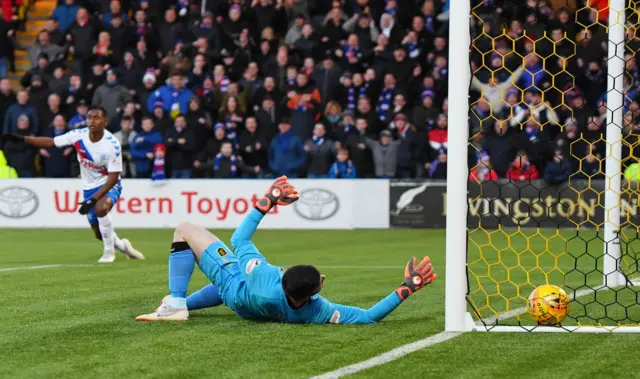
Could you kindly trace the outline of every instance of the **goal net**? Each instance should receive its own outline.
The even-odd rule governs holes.
[[[640,170],[640,75],[636,54],[640,46],[640,33],[636,35],[640,2],[619,0],[538,0],[516,1],[475,0],[467,10],[451,10],[451,25],[470,16],[469,40],[454,37],[458,32],[452,28],[451,55],[470,49],[470,85],[468,90],[450,80],[449,109],[469,108],[469,119],[462,122],[451,121],[450,129],[468,125],[468,133],[451,133],[457,138],[463,134],[467,151],[450,152],[450,174],[464,165],[466,194],[453,188],[464,178],[459,174],[449,177],[447,205],[448,218],[463,214],[457,208],[464,202],[467,236],[464,272],[467,279],[463,286],[450,283],[458,253],[447,251],[447,328],[451,330],[524,331],[640,332],[640,289],[633,280],[640,279],[640,215],[638,211]],[[561,326],[538,327],[526,312],[527,298],[536,287],[545,284],[554,284],[564,289],[570,297],[570,312]],[[452,242],[461,229],[448,220],[447,243]],[[465,73],[450,67],[451,76],[460,78]],[[464,304],[460,305],[459,297],[464,290]]]

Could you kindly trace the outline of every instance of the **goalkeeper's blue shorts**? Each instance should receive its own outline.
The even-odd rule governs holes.
[[[122,188],[121,181],[117,181],[119,182],[104,196],[111,198],[114,207],[121,196]],[[98,224],[98,219],[95,212],[95,208],[92,208],[87,215],[88,220],[89,224],[93,225]],[[84,190],[83,196],[85,201],[89,199],[98,192],[101,187],[99,187],[92,189],[88,190]]]
[[[203,253],[199,262],[199,266],[202,271],[209,280],[218,287],[223,303],[243,318],[250,318],[249,314],[243,311],[244,306],[249,303],[248,298],[246,283],[239,266],[237,257],[231,251],[223,242],[217,241],[209,246]]]

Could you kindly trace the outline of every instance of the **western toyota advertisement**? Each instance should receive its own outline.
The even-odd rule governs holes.
[[[171,180],[159,185],[147,180],[123,180],[123,194],[111,212],[117,227],[125,228],[157,228],[174,227],[183,221],[190,221],[211,228],[235,228],[262,195],[271,182],[270,180]],[[291,207],[277,207],[262,221],[265,228],[331,229],[370,228],[387,228],[389,224],[388,210],[389,188],[387,180],[313,180],[292,180],[300,194],[300,199]],[[80,180],[73,179],[49,180],[35,179],[19,179],[0,182],[0,227],[87,227],[86,218],[77,214],[78,204],[83,200]]]

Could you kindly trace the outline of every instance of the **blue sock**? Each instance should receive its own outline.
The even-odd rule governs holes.
[[[192,251],[186,242],[174,242],[169,257],[169,287],[172,297],[184,299],[187,293],[189,281],[195,266],[195,257]]]
[[[196,292],[193,293],[187,297],[186,301],[188,310],[192,310],[213,307],[217,306],[223,303],[217,287],[213,284],[209,284]]]

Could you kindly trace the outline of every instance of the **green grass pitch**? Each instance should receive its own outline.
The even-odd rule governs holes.
[[[202,378],[306,378],[367,359],[402,345],[441,332],[444,327],[444,232],[417,230],[355,231],[257,231],[254,241],[272,263],[285,266],[301,263],[317,264],[328,277],[322,295],[334,302],[369,307],[388,294],[401,279],[404,265],[411,256],[430,255],[439,276],[437,283],[412,297],[380,324],[363,326],[306,326],[244,321],[224,307],[192,312],[190,321],[185,323],[140,323],[133,321],[136,315],[152,311],[167,291],[167,258],[172,232],[168,230],[120,230],[119,234],[132,240],[147,256],[146,262],[129,261],[120,256],[113,265],[96,265],[102,248],[88,230],[0,230],[0,350],[2,354],[0,378]],[[436,378],[621,378],[640,377],[640,365],[634,355],[640,350],[640,339],[633,335],[589,335],[508,333],[467,333],[461,336],[412,354],[396,361],[358,373],[354,377],[387,378],[408,374]],[[207,282],[197,268],[189,291],[195,291]],[[58,267],[12,271],[8,268],[62,264]],[[483,254],[498,254],[498,250],[484,247]],[[227,241],[231,231],[220,231],[219,236]],[[493,272],[495,276],[505,275],[508,269]],[[546,248],[535,241],[533,250]],[[526,248],[514,241],[518,251]]]

